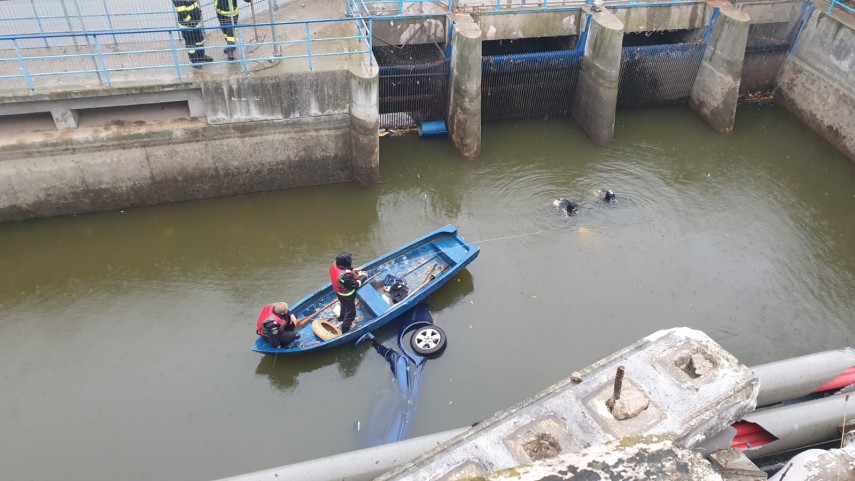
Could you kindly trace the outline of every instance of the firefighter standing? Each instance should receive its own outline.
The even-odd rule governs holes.
[[[204,43],[204,33],[200,30],[196,29],[200,24],[202,19],[201,10],[198,0],[172,0],[176,10],[178,23],[183,38],[190,58],[191,63],[193,63],[194,68],[201,68],[205,62],[212,62],[213,58],[205,54]]]
[[[229,60],[235,60],[234,51],[235,51],[236,35],[234,26],[238,24],[239,14],[239,10],[237,6],[237,0],[216,0],[215,6],[216,14],[220,24],[227,46],[224,50],[224,52]],[[243,0],[249,2],[252,0]]]

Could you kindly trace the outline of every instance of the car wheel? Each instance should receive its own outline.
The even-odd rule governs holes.
[[[443,330],[436,326],[428,325],[417,328],[413,333],[410,339],[410,345],[414,352],[421,356],[429,358],[435,357],[442,353],[446,346],[446,336]]]

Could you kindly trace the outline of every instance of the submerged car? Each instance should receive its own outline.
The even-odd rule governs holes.
[[[416,404],[419,394],[423,371],[427,360],[440,356],[447,346],[446,336],[442,329],[434,325],[428,306],[422,303],[417,305],[402,316],[397,338],[398,351],[383,345],[370,333],[364,334],[356,344],[370,340],[374,349],[388,362],[395,381],[395,395],[384,396],[375,403],[368,425],[372,446],[404,440],[414,417]]]

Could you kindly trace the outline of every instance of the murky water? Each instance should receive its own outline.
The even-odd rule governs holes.
[[[0,468],[3,479],[212,479],[369,446],[366,424],[374,405],[393,392],[388,365],[366,345],[302,357],[272,359],[251,352],[255,319],[263,303],[296,300],[325,282],[329,263],[344,248],[362,263],[448,222],[456,224],[467,241],[478,241],[483,252],[467,271],[429,298],[435,321],[447,331],[450,346],[442,357],[428,363],[412,436],[468,425],[511,405],[645,335],[662,328],[685,326],[701,329],[749,365],[826,349],[855,345],[855,166],[775,106],[743,105],[733,135],[719,136],[686,108],[618,112],[616,145],[606,149],[593,146],[572,122],[559,120],[487,126],[482,161],[473,164],[457,157],[446,139],[384,138],[381,145],[382,182],[369,190],[341,184],[98,214],[0,225]],[[550,203],[561,195],[584,203],[578,216],[566,220]],[[614,205],[596,204],[596,190],[612,188],[620,197]],[[387,340],[394,336],[392,328],[379,332]]]

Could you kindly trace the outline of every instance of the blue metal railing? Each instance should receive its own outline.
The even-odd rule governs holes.
[[[28,1],[0,1],[0,31],[5,34],[50,33],[71,33],[95,30],[135,30],[175,25],[176,17],[174,8],[169,0],[156,0],[152,2],[131,2],[120,0],[30,0]],[[252,24],[259,20],[254,18],[256,8],[274,11],[278,9],[277,0],[253,0],[252,4],[238,2],[239,16],[244,19],[253,18]],[[216,25],[215,0],[199,0],[203,15],[202,22],[209,21]],[[274,18],[270,16],[266,20],[270,21]],[[114,36],[113,41],[117,42],[118,38]]]
[[[99,85],[113,86],[117,76],[125,72],[144,71],[164,71],[173,73],[172,78],[182,82],[186,74],[182,69],[193,66],[187,54],[198,47],[186,48],[180,34],[182,30],[219,31],[220,26],[188,29],[172,28],[129,30],[109,30],[72,33],[0,35],[0,53],[14,51],[14,57],[0,59],[0,86],[5,81],[22,80],[31,92],[37,91],[36,80],[81,75],[97,79]],[[203,65],[227,64],[238,66],[244,75],[248,75],[259,62],[267,61],[274,62],[291,59],[305,59],[309,70],[313,70],[315,59],[323,57],[368,55],[368,64],[373,64],[372,47],[372,23],[370,18],[355,17],[351,18],[233,25],[236,32],[236,48],[240,53],[239,59],[211,62]],[[73,38],[76,43],[85,43],[88,51],[70,54],[57,54],[45,48],[25,48],[25,44],[56,38]],[[356,35],[315,38],[311,27],[336,23],[354,23],[356,28]],[[252,29],[268,29],[275,36],[272,40],[254,38],[253,42],[247,41],[246,32]],[[302,26],[304,38],[275,40],[276,29],[288,29],[291,37],[296,30]],[[357,48],[340,51],[340,45],[330,48],[323,48],[325,43],[355,41]],[[103,47],[104,40],[113,36],[120,40],[117,46],[108,50]],[[121,42],[123,37],[149,39],[144,42]],[[9,65],[17,68],[17,72],[9,73]],[[292,50],[286,54],[282,52],[283,47]],[[126,46],[131,50],[117,50]]]
[[[848,12],[851,14],[855,14],[855,8],[849,6],[845,4],[839,0],[830,0],[830,4],[827,11],[830,15],[836,7]]]

